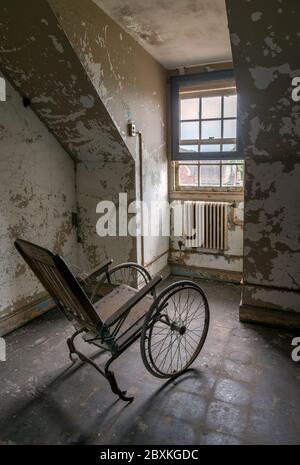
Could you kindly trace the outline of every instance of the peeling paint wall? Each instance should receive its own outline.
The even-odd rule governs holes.
[[[121,160],[126,161],[131,158],[130,154],[111,118],[68,40],[47,1],[43,0],[29,0],[25,3],[17,0],[4,0],[0,18],[1,43],[0,48],[0,66],[3,72],[20,92],[31,99],[33,109],[74,159],[79,160]]]
[[[221,251],[216,250],[212,251],[208,250],[192,248],[184,248],[180,251],[178,240],[184,240],[184,238],[172,236],[171,241],[170,261],[172,265],[171,269],[177,273],[186,269],[185,273],[190,269],[191,274],[196,274],[198,277],[201,272],[203,277],[209,277],[221,279],[227,281],[240,282],[243,266],[243,201],[236,201],[236,218],[233,217],[233,210],[229,207],[228,222],[228,249]],[[212,199],[207,200],[212,202]],[[209,194],[211,195],[213,199],[213,194]]]
[[[76,210],[75,197],[75,183],[74,164],[68,155],[31,110],[23,106],[22,98],[7,82],[7,102],[0,102],[0,252],[1,256],[0,279],[0,333],[9,327],[5,321],[12,317],[14,326],[24,321],[22,315],[15,316],[21,308],[41,298],[44,291],[12,244],[16,238],[21,237],[47,247],[64,256],[69,263],[77,265],[76,233],[72,225],[72,211]],[[38,315],[43,309],[42,307],[35,310]],[[32,313],[26,318],[32,318]]]
[[[104,161],[102,162],[82,162],[77,165],[77,200],[80,211],[79,220],[79,234],[82,242],[79,246],[80,265],[85,271],[95,266],[106,258],[112,258],[115,264],[130,261],[136,261],[136,243],[135,238],[129,237],[107,237],[101,238],[96,233],[96,226],[97,220],[101,217],[96,212],[96,206],[100,200],[112,200],[117,207],[119,201],[118,196],[119,192],[127,192],[129,201],[135,200],[135,191],[132,187],[132,179],[134,182],[135,170],[134,164],[128,164]]]
[[[0,46],[0,68],[22,95],[31,98],[31,108],[54,136],[50,136],[41,122],[40,126],[62,153],[68,153],[67,163],[73,165],[72,158],[77,166],[67,181],[61,176],[61,167],[45,169],[37,157],[33,160],[26,156],[19,161],[25,174],[21,193],[16,193],[15,201],[24,207],[24,198],[31,181],[43,187],[45,198],[40,198],[39,208],[31,201],[26,212],[28,219],[23,221],[26,229],[20,229],[18,223],[7,241],[7,250],[3,250],[3,259],[13,267],[14,259],[21,261],[11,249],[14,236],[21,235],[54,249],[62,244],[68,231],[58,224],[59,212],[55,197],[52,193],[51,182],[62,191],[72,185],[73,199],[72,210],[79,211],[79,234],[81,242],[72,246],[72,253],[77,255],[80,268],[87,270],[106,256],[110,256],[116,263],[136,259],[138,254],[136,239],[131,237],[109,238],[99,238],[96,233],[96,204],[102,200],[117,200],[119,192],[127,192],[129,202],[136,199],[139,182],[138,150],[138,138],[128,140],[125,131],[129,117],[135,120],[139,129],[143,131],[144,171],[144,189],[146,199],[167,199],[167,175],[165,121],[165,84],[166,74],[163,68],[113,22],[106,28],[106,15],[92,3],[99,15],[89,37],[93,42],[95,30],[112,33],[113,40],[105,50],[105,56],[94,54],[104,47],[100,37],[95,49],[84,49],[83,56],[66,34],[68,23],[62,27],[47,0],[28,0],[27,4],[14,0],[6,0],[1,10],[0,27],[2,38]],[[155,238],[145,244],[146,258],[153,273],[160,271],[166,264],[168,247],[168,239]],[[9,311],[16,311],[31,298],[40,296],[41,287],[29,278],[31,274],[24,274],[22,284],[26,289],[19,287],[16,298],[5,304]],[[119,57],[119,42],[123,42],[127,55]],[[48,151],[41,147],[39,155],[46,163]],[[26,309],[19,318],[22,322],[31,317]],[[80,45],[84,37],[80,24],[78,40]],[[27,124],[28,139],[33,137],[30,132],[34,126]],[[52,211],[55,219],[46,231]],[[29,273],[24,264],[18,273]],[[68,258],[67,244],[61,251]],[[117,70],[118,65],[122,67],[122,80]],[[74,19],[71,7],[67,18]],[[96,60],[104,63],[104,72]],[[9,208],[7,198],[3,203]],[[3,280],[8,276],[5,269]],[[41,234],[36,224],[41,225]],[[49,181],[49,172],[53,174]],[[11,285],[16,286],[12,279]]]
[[[237,86],[240,97],[242,131],[245,159],[245,203],[244,280],[241,314],[241,318],[247,320],[255,319],[260,310],[260,322],[264,319],[264,310],[271,309],[278,311],[300,312],[300,216],[299,212],[300,180],[300,104],[292,101],[292,77],[300,76],[299,53],[299,26],[300,4],[297,0],[265,2],[255,0],[243,2],[243,9],[232,0],[227,0],[227,8]],[[273,319],[268,316],[268,323]]]
[[[91,0],[83,2],[78,0],[48,0],[56,14],[73,47],[116,126],[132,156],[136,161],[136,177],[137,193],[139,184],[138,139],[129,137],[127,133],[127,125],[129,120],[135,121],[138,130],[143,133],[143,184],[145,201],[158,200],[167,201],[168,197],[167,157],[166,138],[166,71],[130,36],[125,32]],[[163,253],[168,251],[169,245],[168,238],[155,237],[157,238],[145,238],[145,264],[151,262]],[[152,272],[156,273],[163,267],[167,265],[167,252],[163,259],[158,259],[156,264],[151,265]],[[107,195],[108,190],[104,190],[102,195]]]
[[[134,160],[99,95],[69,41],[51,8],[47,0],[29,0],[26,4],[15,0],[6,0],[1,13],[0,29],[3,37],[0,46],[0,66],[21,93],[31,98],[32,108],[78,165],[75,182],[78,199],[79,220],[81,228],[80,264],[86,271],[102,257],[104,249],[108,248],[114,260],[118,262],[137,256],[132,250],[136,244],[134,238],[120,238],[118,247],[108,247],[109,238],[101,239],[96,235],[96,204],[102,200],[112,200],[120,190],[128,189],[130,199],[135,198],[135,165]],[[102,187],[106,183],[111,187],[106,191]],[[82,168],[89,164],[88,173]],[[105,163],[110,169],[102,169]],[[87,189],[83,196],[83,189]],[[116,245],[116,240],[111,241]]]

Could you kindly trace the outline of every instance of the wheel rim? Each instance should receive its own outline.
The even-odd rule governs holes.
[[[123,284],[127,285],[134,288],[139,289],[148,283],[151,279],[151,277],[145,268],[135,263],[128,262],[117,266],[109,270],[109,276],[110,284],[114,287]],[[99,282],[99,284],[107,282],[107,276],[104,276]]]
[[[126,262],[115,267],[109,270],[108,274],[103,275],[103,276],[97,283],[94,289],[91,298],[94,303],[100,295],[102,297],[113,289],[123,284],[129,286],[138,290],[139,289],[147,284],[151,279],[149,272],[142,266],[138,264],[131,262]],[[150,292],[155,296],[155,291]]]
[[[164,295],[161,299],[158,306],[152,313],[152,318],[149,318],[148,327],[145,336],[145,344],[146,356],[150,370],[158,376],[167,377],[173,376],[185,370],[195,359],[201,350],[207,334],[209,318],[208,305],[205,297],[201,289],[192,283],[176,286]]]

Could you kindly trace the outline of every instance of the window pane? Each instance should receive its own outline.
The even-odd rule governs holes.
[[[200,151],[203,152],[217,152],[221,150],[220,147],[220,145],[216,144],[208,144],[204,145],[201,145],[200,147]]]
[[[243,185],[243,165],[235,165],[231,164],[233,165],[223,165],[222,168],[222,186],[227,187],[238,187]]]
[[[224,120],[224,124],[223,135],[224,138],[236,138],[236,119],[231,119],[233,120]]]
[[[233,95],[229,96],[224,96],[224,117],[236,117],[237,113],[237,95]]]
[[[204,187],[206,186],[210,186],[214,187],[216,186],[220,186],[220,169],[219,165],[205,166],[201,165],[200,172],[200,186]]]
[[[236,145],[234,144],[223,144],[222,150],[224,151],[222,152],[229,152],[236,151]]]
[[[179,185],[182,186],[198,186],[198,166],[196,165],[181,165],[180,163],[179,168]]]
[[[221,103],[222,97],[206,97],[202,99],[201,103],[202,107],[202,114],[201,118],[203,119],[216,118],[221,118]]]
[[[191,99],[182,99],[181,102],[181,120],[195,119],[199,119],[199,98],[193,98]]]
[[[197,122],[184,122],[182,123],[181,124],[181,137],[180,135],[181,140],[190,140],[199,139],[199,123]]]
[[[183,153],[190,152],[198,152],[198,145],[180,145],[180,152],[185,152]]]
[[[221,120],[217,120],[219,121],[203,121],[201,124],[201,137],[202,139],[206,139],[221,138]]]

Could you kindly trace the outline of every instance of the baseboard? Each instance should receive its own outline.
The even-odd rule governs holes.
[[[169,265],[166,265],[163,269],[159,271],[156,275],[161,276],[163,279],[164,280],[168,278],[171,274],[171,270]]]
[[[0,336],[3,336],[22,326],[30,321],[46,312],[55,307],[54,301],[50,298],[48,294],[43,293],[43,295],[37,299],[36,299],[6,316],[0,319]]]
[[[277,310],[282,310],[291,312],[291,313],[300,311],[300,294],[299,290],[285,288],[281,286],[281,288],[263,284],[250,283],[243,280],[242,287],[242,304],[248,306],[252,307],[267,308]]]
[[[242,276],[241,272],[225,270],[206,268],[197,267],[184,265],[180,265],[175,263],[169,262],[171,270],[171,274],[175,275],[188,277],[193,278],[205,279],[209,280],[239,284],[241,280]]]
[[[265,308],[248,305],[241,303],[239,311],[239,317],[241,322],[253,323],[263,325],[282,328],[291,329],[300,329],[300,312],[293,312],[275,309]]]

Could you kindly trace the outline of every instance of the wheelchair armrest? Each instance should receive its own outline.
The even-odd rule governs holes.
[[[108,271],[108,269],[109,265],[113,263],[113,260],[109,259],[107,259],[91,270],[87,273],[83,273],[77,276],[77,279],[81,284],[92,278],[94,278],[103,273]]]
[[[130,310],[141,300],[162,280],[162,276],[158,276],[154,278],[125,303],[112,315],[105,321],[106,326],[109,327],[113,325],[119,320],[121,316]]]

